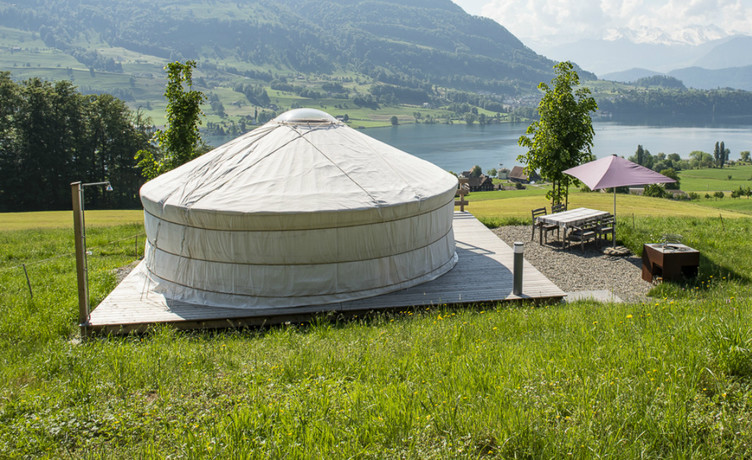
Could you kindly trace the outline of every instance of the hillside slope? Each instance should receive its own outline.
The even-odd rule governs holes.
[[[381,81],[409,86],[436,85],[458,89],[510,94],[529,92],[540,82],[551,79],[553,62],[527,48],[501,25],[489,19],[469,15],[449,0],[418,0],[408,3],[391,0],[294,0],[178,1],[56,0],[28,0],[24,4],[0,1],[0,26],[37,33],[46,46],[53,50],[59,50],[94,71],[121,72],[127,52],[169,60],[197,59],[199,64],[229,68],[241,74],[270,81],[280,72],[320,73],[357,72]],[[113,48],[123,50],[120,54],[101,51]]]

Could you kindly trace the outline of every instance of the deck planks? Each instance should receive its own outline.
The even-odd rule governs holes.
[[[341,303],[291,308],[282,311],[278,309],[243,309],[202,306],[167,300],[161,295],[148,290],[144,275],[145,268],[143,262],[135,269],[91,312],[88,331],[108,333],[125,333],[144,329],[152,324],[167,323],[180,328],[202,328],[233,327],[301,320],[315,313],[323,311],[347,312],[454,304],[483,303],[520,300],[559,301],[566,294],[526,261],[524,263],[522,296],[513,295],[513,250],[469,213],[455,212],[453,225],[459,262],[451,271],[433,281],[395,292],[374,297]]]

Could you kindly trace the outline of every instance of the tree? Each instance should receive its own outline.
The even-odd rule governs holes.
[[[706,168],[712,168],[714,164],[714,159],[712,155],[708,153],[700,151],[694,151],[690,153],[690,167],[695,169]]]
[[[538,87],[544,94],[538,106],[539,120],[531,124],[524,135],[519,138],[518,144],[529,149],[527,153],[519,156],[518,160],[525,164],[525,170],[529,175],[539,170],[541,177],[552,182],[552,189],[545,195],[555,203],[568,201],[568,188],[571,183],[577,183],[576,179],[563,173],[567,169],[594,159],[591,151],[594,133],[590,113],[597,109],[597,103],[586,86],[573,89],[579,85],[579,77],[569,61],[558,63],[554,68],[556,75],[552,81],[553,89],[541,81]]]
[[[108,94],[102,94],[93,99],[89,105],[90,147],[94,152],[93,164],[89,165],[90,182],[107,178],[113,185],[113,191],[105,192],[100,187],[86,192],[87,202],[90,195],[95,206],[111,208],[128,208],[140,205],[138,190],[143,183],[143,178],[135,166],[134,151],[144,146],[148,146],[154,131],[150,120],[140,112],[133,113],[123,101]]]
[[[714,162],[716,166],[720,164],[720,149],[719,142],[716,142],[714,148],[713,154]]]
[[[652,169],[659,172],[665,169],[676,169],[671,161],[667,159],[666,159],[659,161],[655,162]]]
[[[496,177],[498,173],[497,169],[493,168],[492,168],[487,171],[487,175],[490,177]]]
[[[628,158],[628,160],[643,166],[653,170],[654,158],[648,150],[644,149],[642,145],[638,145],[637,149],[634,156]]]
[[[740,154],[740,160],[746,163],[750,163],[750,151],[741,151]]]
[[[673,179],[677,182],[671,183],[666,183],[664,187],[668,190],[680,190],[680,180],[678,175],[676,171],[671,168],[660,170],[660,174]]]
[[[392,126],[397,126],[399,123],[398,117],[396,116],[392,116],[390,119]]]
[[[15,125],[16,145],[16,176],[14,180],[20,193],[16,195],[13,205],[21,210],[64,209],[69,208],[70,200],[69,186],[72,177],[88,182],[89,177],[86,173],[86,165],[93,161],[93,152],[86,147],[86,136],[85,97],[77,93],[70,81],[48,82],[34,78],[25,82],[20,88],[21,101],[13,120]],[[7,191],[14,194],[12,186]]]
[[[478,165],[474,165],[470,172],[470,176],[473,177],[480,177],[482,174],[482,170],[480,166]]]
[[[645,186],[643,190],[643,196],[650,197],[663,198],[667,196],[667,192],[665,190],[661,185],[657,184],[651,184]]]
[[[100,188],[93,188],[85,195],[87,206],[114,208],[134,207],[139,205],[138,193],[142,180],[135,166],[134,152],[149,145],[151,133],[150,123],[138,114],[134,117],[124,102],[110,95],[83,95],[68,81],[48,82],[35,78],[17,84],[11,81],[8,75],[0,72],[0,211],[20,211],[70,209],[70,182],[77,180],[87,182],[112,181],[114,192],[106,193]]]
[[[165,130],[157,130],[154,136],[157,146],[156,153],[146,149],[137,151],[136,158],[144,176],[152,179],[199,156],[198,149],[201,143],[199,128],[202,112],[200,106],[205,97],[200,91],[192,90],[192,71],[196,65],[195,61],[189,60],[184,64],[176,61],[167,65],[168,83],[164,94],[167,99],[167,122]]]
[[[725,144],[722,140],[720,143],[716,142],[713,155],[715,161],[715,165],[720,168],[723,168],[724,165],[728,160],[730,154],[730,150],[725,147]]]
[[[640,165],[644,165],[644,150],[642,146],[643,145],[638,145],[637,149],[635,153],[635,162]]]

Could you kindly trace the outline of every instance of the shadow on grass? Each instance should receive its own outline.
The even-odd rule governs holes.
[[[532,308],[553,304],[524,299],[504,302],[486,302],[464,303],[411,307],[399,307],[346,312],[339,311],[319,312],[286,321],[254,325],[196,328],[181,328],[169,323],[152,324],[140,329],[121,334],[115,333],[92,333],[83,341],[128,341],[173,334],[191,340],[202,340],[223,339],[235,337],[245,339],[261,339],[272,334],[287,332],[304,335],[321,332],[323,330],[342,330],[355,326],[375,327],[384,326],[397,321],[411,321],[416,319],[434,317],[438,315],[445,317],[455,314],[473,311],[480,313],[499,309]]]

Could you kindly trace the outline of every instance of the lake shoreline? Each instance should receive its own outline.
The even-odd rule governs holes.
[[[514,166],[523,164],[516,159],[527,151],[516,143],[529,126],[529,122],[505,122],[486,125],[458,123],[450,124],[436,124],[414,123],[385,127],[374,127],[358,130],[369,136],[435,164],[443,169],[458,172],[471,169],[475,165],[479,165],[484,170],[505,167],[510,169]],[[699,150],[712,154],[715,142],[724,141],[726,146],[731,149],[731,160],[739,159],[739,151],[752,150],[752,131],[745,125],[685,126],[674,126],[627,124],[610,121],[593,121],[595,133],[593,151],[597,158],[615,154],[626,157],[633,156],[639,143],[653,155],[678,153],[681,158],[687,159],[692,151]],[[234,138],[234,136],[204,136],[208,143],[217,146]]]

